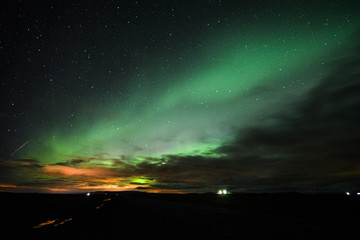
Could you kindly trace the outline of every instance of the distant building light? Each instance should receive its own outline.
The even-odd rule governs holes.
[[[91,194],[89,192],[85,195],[90,196]]]
[[[350,196],[350,192],[346,192],[346,195],[349,196]]]
[[[216,193],[219,195],[224,195],[229,194],[229,191],[228,193],[226,189],[222,189],[224,190],[220,190]]]
[[[357,195],[360,195],[360,192],[357,192]]]

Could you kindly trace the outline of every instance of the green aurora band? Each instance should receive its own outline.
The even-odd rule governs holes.
[[[266,20],[257,24],[254,28],[233,26],[219,30],[216,36],[209,35],[198,51],[188,57],[180,67],[173,72],[162,66],[150,57],[150,61],[138,68],[144,72],[142,85],[138,85],[137,76],[130,77],[127,91],[131,93],[128,97],[121,96],[116,104],[109,100],[101,109],[96,109],[97,118],[90,122],[87,114],[80,111],[71,127],[67,123],[61,124],[56,123],[55,127],[41,131],[30,142],[28,147],[19,153],[20,157],[38,159],[45,164],[52,164],[76,157],[83,158],[101,159],[101,163],[110,165],[112,159],[122,158],[134,165],[152,159],[159,159],[167,155],[177,155],[186,156],[193,155],[221,157],[212,151],[234,137],[234,128],[239,129],[255,123],[259,118],[259,111],[262,116],[279,110],[290,92],[299,96],[314,85],[320,77],[319,73],[325,74],[327,69],[323,62],[328,62],[335,52],[345,48],[351,32],[355,31],[357,26],[353,20],[350,24],[344,15],[340,22],[323,27],[324,19],[316,18],[308,24],[289,26],[284,22],[274,22],[270,30]],[[273,93],[261,91],[262,87],[271,88]],[[177,64],[175,60],[170,64]],[[151,56],[155,59],[159,56]]]

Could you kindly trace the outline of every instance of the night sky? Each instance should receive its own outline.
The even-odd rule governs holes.
[[[137,190],[151,192],[216,192],[220,187],[239,192],[286,191],[356,191],[360,183],[360,52],[359,45],[360,1],[232,1],[224,0],[192,1],[164,1],[1,1],[0,6],[0,191],[35,192],[68,192]]]

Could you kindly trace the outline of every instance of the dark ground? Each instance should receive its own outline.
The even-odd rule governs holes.
[[[0,215],[4,223],[0,227],[1,232],[0,239],[196,239],[261,239],[273,237],[277,239],[359,239],[360,213],[360,198],[343,195],[307,194],[241,194],[221,196],[217,195],[174,195],[130,193],[124,194],[94,194],[88,197],[84,195],[59,195],[0,193]],[[50,220],[57,220],[53,223],[42,227],[32,228]]]

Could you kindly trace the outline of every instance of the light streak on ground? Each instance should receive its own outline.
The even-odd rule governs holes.
[[[104,206],[104,204],[100,204],[100,205],[95,208],[98,209],[99,209]]]
[[[38,225],[31,228],[40,228],[45,226],[48,225],[54,224],[57,220],[57,219],[53,220],[49,220],[43,223],[41,223]]]
[[[69,219],[66,219],[63,221],[54,225],[56,227],[60,225],[62,225],[67,222],[72,220],[72,218],[67,218]]]
[[[67,218],[69,219],[66,219],[60,222],[55,224],[56,221],[58,221],[58,219],[53,220],[49,220],[43,223],[41,223],[38,225],[31,228],[40,228],[48,225],[52,225],[52,223],[54,227],[56,227],[62,225],[67,222],[72,220],[72,218]]]

